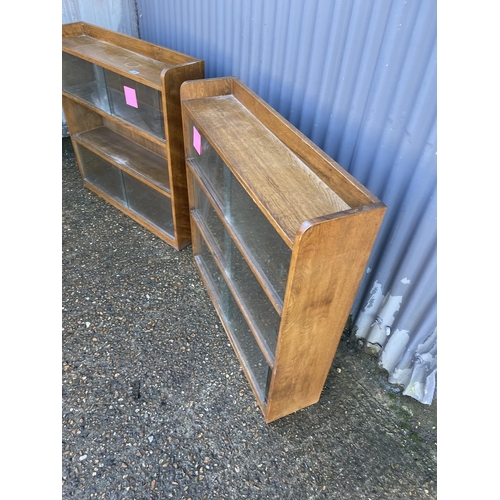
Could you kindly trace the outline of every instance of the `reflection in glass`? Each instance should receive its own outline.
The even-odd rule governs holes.
[[[110,108],[107,93],[103,69],[87,61],[63,52],[62,55],[62,87],[63,91],[75,96],[104,111],[110,114]]]
[[[291,250],[270,223],[265,216],[207,140],[191,123],[188,128],[190,135],[188,156],[199,174],[210,189],[221,209],[227,221],[237,235],[242,244],[255,261],[256,265],[269,282],[283,303],[291,258]],[[194,134],[200,134],[200,141],[198,145]]]
[[[123,172],[125,187],[128,200],[128,208],[138,213],[141,217],[145,219],[173,237],[174,232],[172,211],[170,198],[164,196],[157,191],[133,177]]]
[[[244,360],[247,367],[250,371],[256,384],[256,388],[260,394],[263,402],[266,398],[267,383],[270,373],[270,369],[257,343],[229,289],[207,246],[200,237],[198,247],[195,251],[195,257],[201,267],[205,272],[213,290],[217,295],[217,303],[220,307],[223,318],[238,348],[240,354]]]
[[[86,148],[80,145],[75,143],[76,151],[82,171],[85,180],[99,189],[109,196],[119,201],[123,204],[126,202],[121,170],[117,168],[102,158]]]
[[[280,317],[264,292],[260,284],[222,223],[207,197],[195,179],[193,184],[195,213],[212,243],[216,248],[226,275],[230,280],[233,286],[253,324],[273,354],[275,353],[280,322]]]
[[[104,70],[110,103],[111,113],[125,120],[134,126],[154,135],[161,139],[165,139],[163,123],[163,116],[161,104],[161,96],[160,92],[123,76],[108,70]]]

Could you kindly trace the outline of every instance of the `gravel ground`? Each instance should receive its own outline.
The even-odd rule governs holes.
[[[319,403],[272,423],[266,424],[194,265],[190,247],[178,252],[82,186],[70,141],[64,137],[62,160],[62,328],[62,498],[67,499],[277,499],[436,499],[436,402],[429,407],[401,394],[401,390],[388,384],[375,359],[363,352],[346,334],[341,342]]]

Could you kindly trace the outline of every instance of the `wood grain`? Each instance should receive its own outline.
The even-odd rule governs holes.
[[[63,38],[78,36],[83,35],[87,37],[103,41],[115,46],[123,48],[146,57],[150,59],[162,62],[169,66],[174,66],[181,65],[192,62],[201,62],[203,61],[186,54],[128,35],[104,28],[85,22],[66,23],[62,27],[62,34]]]
[[[192,210],[194,196],[193,183],[198,180],[236,246],[245,256],[246,262],[251,262],[229,226],[232,215],[223,216],[210,193],[209,181],[205,183],[190,157],[190,124],[195,124],[292,250],[276,350],[273,359],[268,352],[267,360],[272,362],[272,373],[265,404],[258,396],[250,367],[246,365],[236,342],[232,343],[267,422],[271,422],[318,401],[386,210],[385,205],[374,195],[261,99],[235,78],[230,77],[184,83],[181,87],[181,95],[185,151],[188,167],[188,184]],[[195,261],[208,288],[212,287],[203,275],[206,271],[197,257],[201,236],[193,236]],[[225,324],[217,294],[208,290],[231,339],[230,325]],[[262,296],[266,296],[266,285],[260,280]],[[255,266],[250,265],[256,275]],[[236,303],[244,307],[235,297]]]
[[[161,71],[166,67],[165,63],[151,59],[127,49],[84,35],[79,36],[63,38],[62,43],[63,50],[70,54],[103,67],[117,73],[156,89],[161,90]],[[130,71],[139,71],[138,75]]]
[[[223,96],[184,101],[186,110],[259,207],[264,211],[273,225],[292,248],[296,232],[303,221],[351,208],[292,152],[233,96]]]
[[[159,156],[154,153],[105,127],[100,127],[76,135],[75,139],[119,168],[142,181],[166,196],[170,194],[170,185],[168,168],[167,163],[165,158]]]
[[[287,120],[282,116],[239,80],[234,80],[233,85],[234,96],[271,131],[276,134],[293,153],[303,160],[314,173],[319,177],[351,207],[355,207],[380,201],[371,192]]]
[[[294,248],[281,325],[279,335],[272,381],[269,390],[266,420],[271,421],[314,403],[318,401],[332,362],[349,313],[368,261],[369,256],[385,212],[385,207],[380,203],[362,210],[354,209],[350,212],[334,216],[330,219],[307,222],[302,226]]]
[[[166,141],[158,139],[156,135],[152,135],[141,129],[136,128],[130,124],[119,119],[103,114],[103,125],[113,131],[141,146],[164,158],[166,165],[167,161],[167,146]]]
[[[62,106],[67,122],[68,129],[71,135],[75,135],[85,131],[93,129],[102,126],[103,122],[102,116],[94,112],[93,110],[83,106],[74,100],[63,95],[62,98]]]
[[[233,91],[233,78],[204,78],[202,82],[198,81],[185,81],[181,86],[181,101],[186,101],[192,99],[227,95],[231,95]]]
[[[204,61],[136,38],[83,22],[62,25],[62,51],[140,83],[160,92],[165,140],[118,117],[107,113],[75,95],[63,91],[63,108],[72,140],[81,144],[166,197],[171,204],[174,227],[173,235],[167,234],[122,204],[88,182],[83,183],[88,187],[178,250],[190,244],[191,238],[180,98],[180,85],[187,80],[196,80],[204,77]],[[78,160],[79,167],[82,174],[81,164]]]
[[[167,157],[170,170],[172,191],[173,195],[172,206],[176,239],[177,239],[181,248],[191,242],[191,236],[188,195],[187,189],[185,155],[180,94],[180,87],[185,80],[196,80],[204,78],[204,62],[189,63],[179,68],[172,68],[162,73],[164,102],[165,132],[168,144]]]

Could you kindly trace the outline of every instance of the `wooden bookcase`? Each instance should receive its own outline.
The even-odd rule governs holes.
[[[62,25],[62,91],[63,109],[84,185],[178,250],[190,243],[189,210],[186,180],[180,98],[180,85],[187,80],[204,78],[204,61],[144,41],[83,22]]]
[[[304,135],[236,78],[216,78],[183,83],[181,97],[194,260],[266,420],[270,422],[317,402],[320,396],[386,209],[385,205]]]

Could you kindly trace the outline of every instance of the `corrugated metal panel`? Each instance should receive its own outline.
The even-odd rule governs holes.
[[[80,21],[87,22],[105,28],[129,35],[139,37],[139,28],[137,18],[136,5],[135,0],[98,0],[90,2],[87,0],[63,0],[62,5],[62,24]]]
[[[404,392],[424,403],[430,403],[435,395],[437,322],[436,297],[436,0],[430,0],[285,0],[182,0],[137,0],[141,35],[146,40],[204,59],[207,77],[235,76],[245,83],[378,196],[389,208],[353,309],[356,336],[379,354],[381,365],[389,371],[389,381],[404,386]]]

